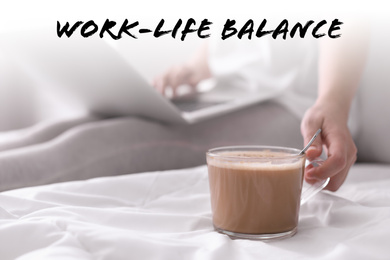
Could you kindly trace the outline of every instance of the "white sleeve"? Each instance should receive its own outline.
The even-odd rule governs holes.
[[[232,85],[250,91],[256,92],[267,91],[268,93],[273,90],[275,99],[286,107],[299,117],[302,117],[307,108],[313,104],[317,96],[317,91],[318,87],[317,82],[317,54],[318,50],[316,41],[304,39],[275,39],[268,37],[249,40],[228,39],[224,41],[210,41],[209,58],[209,65],[212,73],[217,81],[223,82],[223,85]]]

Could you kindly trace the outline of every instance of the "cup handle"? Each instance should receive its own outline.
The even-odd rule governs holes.
[[[327,179],[319,181],[313,184],[309,184],[304,181],[303,182],[302,192],[301,197],[301,202],[300,204],[302,205],[326,187],[330,180],[330,178],[327,178]],[[312,161],[306,160],[306,167],[310,165],[314,167],[317,167],[323,164],[324,160],[319,158],[316,159]]]

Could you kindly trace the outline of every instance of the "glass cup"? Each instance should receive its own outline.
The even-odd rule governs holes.
[[[258,240],[271,240],[292,237],[297,231],[298,220],[300,206],[325,187],[328,183],[329,179],[304,187],[304,169],[309,164],[316,166],[324,161],[318,158],[310,163],[306,159],[305,154],[299,155],[300,150],[292,148],[268,146],[230,146],[211,149],[206,153],[209,179],[211,204],[214,229],[233,238],[238,238]]]

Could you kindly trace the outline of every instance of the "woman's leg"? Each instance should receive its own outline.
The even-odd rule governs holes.
[[[186,166],[192,164],[187,162],[192,148],[182,137],[180,132],[176,131],[174,126],[166,126],[146,120],[134,118],[118,118],[86,123],[70,129],[59,136],[47,142],[12,150],[0,152],[0,190],[5,190],[27,186],[38,185],[62,181],[80,180],[95,177],[132,173],[137,172],[169,169],[173,167],[172,162],[167,158],[174,158],[174,162],[178,161],[179,166]]]
[[[99,118],[95,116],[89,115],[83,115],[81,116],[72,118],[55,120],[49,121],[44,121],[30,127],[7,132],[0,134],[0,154],[4,151],[25,147],[37,144],[46,142],[58,136],[69,129],[74,127],[85,123],[99,120]]]
[[[251,107],[205,121],[188,128],[188,137],[192,143],[196,143],[207,149],[218,146],[241,145],[267,145],[293,147],[300,148],[303,144],[303,140],[300,131],[300,120],[282,106],[272,101],[268,101]]]
[[[164,125],[150,121],[134,118],[120,118],[87,123],[73,128],[48,142],[20,149],[16,149],[0,153],[0,190],[65,181],[85,179],[89,178],[140,172],[190,167],[205,164],[205,152],[211,147],[244,144],[258,145],[262,144],[301,147],[302,143],[299,128],[299,120],[279,105],[271,102],[267,102],[226,115],[218,117],[193,125]]]

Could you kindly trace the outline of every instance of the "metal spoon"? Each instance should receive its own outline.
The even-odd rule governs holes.
[[[304,154],[306,151],[314,141],[319,134],[320,134],[321,130],[322,129],[318,129],[317,131],[306,146],[301,151],[299,154],[300,155]]]

